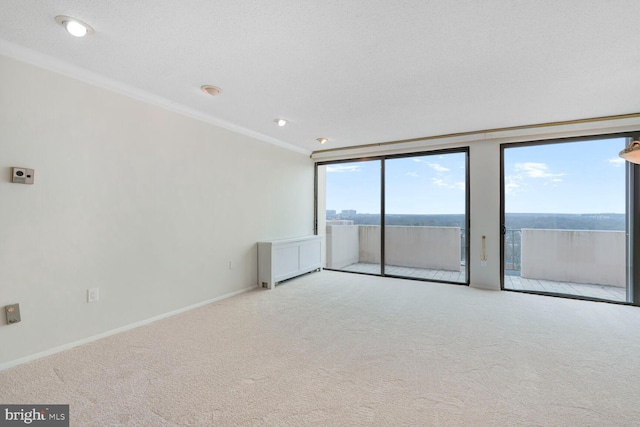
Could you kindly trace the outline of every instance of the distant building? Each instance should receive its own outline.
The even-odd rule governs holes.
[[[341,216],[351,217],[356,216],[356,210],[342,210],[341,212]]]
[[[331,220],[327,220],[326,223],[327,226],[331,226],[348,225],[354,225],[354,221],[352,220],[342,220],[335,219]]]
[[[336,210],[326,210],[326,218],[329,219],[335,217],[337,214]]]

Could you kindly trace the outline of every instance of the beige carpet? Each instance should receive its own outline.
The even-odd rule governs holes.
[[[640,308],[503,292],[485,291],[459,286],[389,279],[324,271],[289,281],[270,291],[257,289],[192,311],[39,360],[0,373],[0,403],[70,403],[72,426],[131,426],[195,425],[246,426],[259,425],[378,426],[639,426],[640,419]]]

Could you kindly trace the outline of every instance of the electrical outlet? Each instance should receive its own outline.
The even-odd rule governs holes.
[[[99,289],[97,288],[90,288],[92,289],[88,289],[87,300],[88,303],[95,302],[97,302],[99,298]]]

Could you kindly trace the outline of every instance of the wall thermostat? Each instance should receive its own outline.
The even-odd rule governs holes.
[[[34,184],[34,169],[25,168],[21,167],[12,167],[12,183],[30,184]]]

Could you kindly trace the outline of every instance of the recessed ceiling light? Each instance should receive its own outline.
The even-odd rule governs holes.
[[[62,26],[72,35],[76,37],[83,37],[94,33],[93,27],[78,19],[63,15],[59,15],[54,18],[56,22]]]
[[[281,118],[278,118],[274,119],[274,122],[277,123],[278,126],[282,127],[286,125],[288,123],[287,120]]]
[[[218,87],[210,85],[204,85],[200,87],[202,91],[212,96],[220,95],[219,94],[223,91]]]
[[[326,138],[317,138],[317,141],[321,144],[323,144],[327,142],[329,140]]]

